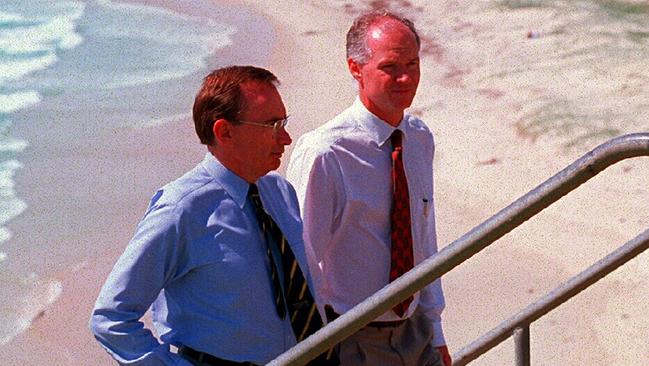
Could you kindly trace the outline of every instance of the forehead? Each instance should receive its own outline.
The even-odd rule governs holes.
[[[276,87],[272,83],[260,81],[248,81],[241,84],[240,88],[242,99],[242,105],[240,115],[244,116],[259,115],[264,116],[264,118],[282,118],[285,113],[285,109],[280,95]]]
[[[258,105],[266,103],[279,95],[275,86],[269,82],[265,82],[252,80],[253,81],[247,81],[241,84],[240,87],[242,97],[247,104],[252,105]]]
[[[415,36],[411,30],[404,24],[392,18],[380,18],[369,27],[367,37],[367,44],[371,51],[391,50],[401,52],[411,52],[418,53],[419,49]]]

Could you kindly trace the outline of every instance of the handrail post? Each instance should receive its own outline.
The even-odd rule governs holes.
[[[530,328],[529,324],[525,324],[524,326],[516,328],[513,333],[513,336],[515,344],[515,352],[516,366],[531,366],[530,347]]]

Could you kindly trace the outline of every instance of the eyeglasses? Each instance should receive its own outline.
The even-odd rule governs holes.
[[[245,124],[263,127],[273,128],[273,137],[276,137],[280,129],[285,128],[288,123],[289,116],[285,117],[280,119],[269,121],[271,123],[248,122],[250,121],[237,120],[236,122],[240,124]]]

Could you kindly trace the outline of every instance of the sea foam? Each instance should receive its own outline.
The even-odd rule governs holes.
[[[24,277],[9,277],[11,276],[0,277],[0,290],[7,296],[3,296],[3,310],[0,314],[0,346],[7,344],[17,335],[25,331],[37,317],[43,314],[46,308],[56,301],[62,293],[63,287],[60,281],[53,280],[49,281],[41,280],[36,274],[32,273]]]
[[[73,1],[43,1],[3,0],[0,4],[0,270],[0,347],[28,328],[32,321],[60,296],[62,289],[60,282],[40,279],[34,272],[26,274],[13,272],[10,262],[21,258],[12,258],[13,253],[4,246],[12,237],[12,233],[5,225],[25,211],[28,205],[16,195],[14,176],[24,165],[18,160],[21,152],[28,146],[28,142],[10,135],[13,124],[13,115],[22,110],[35,107],[41,103],[42,97],[39,89],[25,85],[25,79],[37,72],[46,70],[59,62],[59,53],[77,47],[83,43],[83,38],[77,31],[77,23],[84,11],[85,3]]]
[[[0,295],[0,346],[7,343],[30,326],[60,295],[63,290],[60,282],[50,279],[47,269],[30,267],[30,246],[49,245],[65,246],[66,243],[26,243],[27,247],[15,248],[22,243],[7,245],[7,241],[15,240],[6,225],[27,210],[27,205],[16,194],[14,176],[22,168],[21,153],[30,142],[11,136],[11,127],[27,122],[37,128],[46,123],[82,123],[87,110],[106,111],[113,123],[162,123],[186,115],[186,103],[178,103],[184,96],[168,95],[177,92],[176,80],[187,86],[197,73],[202,74],[214,61],[212,57],[218,50],[231,45],[236,28],[199,14],[190,16],[154,7],[102,0],[84,2],[67,0],[1,0],[0,5]],[[48,98],[58,98],[63,101],[80,100],[89,101],[60,106],[75,120],[44,120],[39,114],[38,107],[54,108]],[[214,5],[206,0],[201,5],[188,0],[183,0],[189,7]],[[46,118],[59,118],[60,114],[52,113]],[[186,93],[189,103],[193,100],[191,93]]]
[[[80,21],[85,30],[84,36],[91,40],[92,46],[88,48],[87,59],[92,59],[88,64],[80,65],[76,81],[85,85],[97,84],[110,89],[149,84],[179,78],[193,74],[206,67],[205,59],[218,50],[232,44],[231,36],[235,33],[236,29],[225,24],[218,23],[209,18],[184,15],[164,9],[143,5],[120,3],[107,0],[103,0],[88,8],[88,16]],[[115,57],[119,57],[120,62],[115,63]]]
[[[35,91],[23,91],[5,95],[0,94],[0,113],[9,114],[28,107],[38,104],[41,100],[40,94]]]

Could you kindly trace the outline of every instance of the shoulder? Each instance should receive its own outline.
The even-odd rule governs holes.
[[[300,190],[300,195],[304,194],[304,190],[311,180],[317,176],[319,181],[327,177],[331,176],[334,181],[339,177],[340,163],[341,158],[340,154],[342,150],[341,145],[343,137],[339,136],[328,135],[327,139],[320,139],[316,142],[311,142],[309,138],[300,141],[301,144],[292,153],[287,171],[287,178]]]
[[[295,190],[292,184],[287,180],[276,172],[273,171],[262,177],[257,182],[257,184],[263,192],[264,196],[265,196],[272,200],[275,205],[288,208],[297,206],[297,200]]]
[[[213,196],[217,200],[220,193],[225,197],[225,192],[220,185],[216,184],[213,179],[203,167],[199,164],[194,168],[175,180],[170,182],[159,189],[153,197],[150,204],[150,208],[156,208],[167,207],[179,213],[184,211],[201,202],[207,195]]]
[[[311,131],[306,133],[299,138],[294,151],[298,153],[303,152],[317,155],[329,151],[345,134],[348,129],[346,126],[339,124],[337,120],[335,119]]]
[[[433,135],[426,123],[416,116],[409,114],[406,117],[406,121],[408,125],[409,132],[428,137],[432,139]]]
[[[256,183],[261,192],[265,207],[271,210],[274,218],[282,217],[278,221],[297,223],[301,225],[300,210],[296,192],[292,184],[276,172],[271,172],[260,178]],[[265,206],[269,203],[269,207]]]
[[[409,137],[422,147],[428,147],[434,150],[434,138],[433,134],[426,123],[419,118],[415,116],[408,114],[406,117],[407,129],[407,133]]]
[[[359,124],[354,115],[352,108],[348,108],[329,121],[315,129],[302,135],[298,141],[294,151],[301,152],[307,151],[313,154],[323,154],[334,149],[338,146],[345,140],[360,132]]]
[[[261,187],[266,192],[272,192],[273,195],[289,196],[295,191],[292,185],[283,177],[279,173],[272,171],[257,180],[257,185]]]

